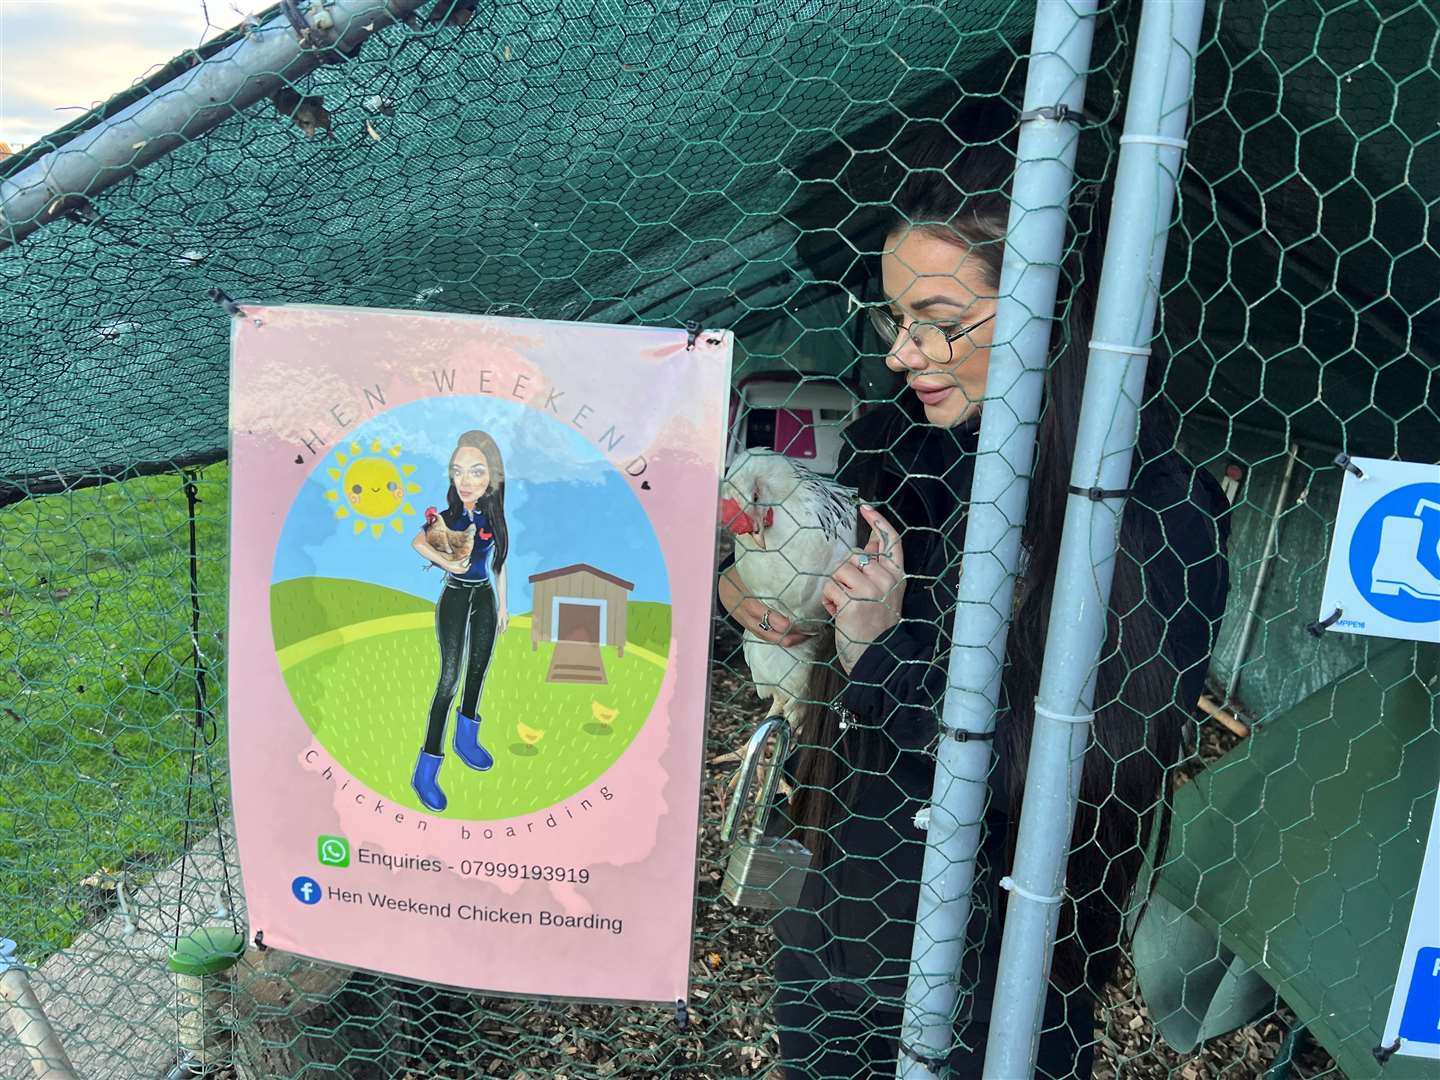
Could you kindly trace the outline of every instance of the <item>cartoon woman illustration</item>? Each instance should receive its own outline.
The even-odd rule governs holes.
[[[497,634],[503,633],[509,623],[505,564],[508,552],[508,529],[504,514],[505,471],[499,448],[490,433],[473,429],[460,435],[450,460],[446,511],[420,531],[412,544],[417,553],[448,572],[436,606],[436,631],[441,663],[438,683],[432,702],[424,741],[411,783],[424,806],[437,813],[446,809],[447,799],[438,782],[447,717],[464,671],[464,692],[456,715],[453,742],[455,753],[468,767],[481,772],[493,766],[493,756],[479,743],[480,716],[478,706]],[[438,528],[466,534],[473,525],[473,544],[468,556],[459,558],[439,548],[453,546],[433,531]]]

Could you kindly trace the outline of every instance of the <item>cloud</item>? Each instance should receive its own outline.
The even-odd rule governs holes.
[[[457,395],[426,401],[423,422],[417,422],[414,406],[392,410],[364,423],[362,430],[349,436],[365,442],[377,438],[387,444],[399,443],[409,455],[430,461],[439,476],[444,474],[460,433],[477,428],[490,432],[506,457],[506,471],[531,483],[562,481],[571,484],[603,484],[612,469],[583,435],[564,426],[560,421],[520,404],[478,395]]]
[[[506,514],[511,530],[510,598],[513,611],[524,612],[531,605],[529,574],[585,562],[634,583],[633,599],[669,602],[669,574],[651,523],[630,485],[593,444],[559,422],[517,403],[459,395],[410,403],[381,414],[330,445],[324,458],[313,466],[290,507],[276,552],[274,581],[313,576],[355,578],[433,599],[441,578],[409,548],[425,506],[444,507],[449,456],[460,432],[479,425],[492,434],[504,454],[507,474]],[[352,441],[366,454],[377,439],[382,450],[399,444],[398,463],[415,467],[406,479],[421,488],[407,498],[416,515],[402,515],[402,531],[385,526],[379,539],[354,532],[354,518],[336,522],[334,502],[325,495],[339,486],[328,470],[339,467],[336,452],[351,454]]]
[[[241,15],[224,0],[112,0],[102,5],[80,0],[0,0],[0,140],[13,144],[34,142],[127,88],[158,67],[238,21]]]

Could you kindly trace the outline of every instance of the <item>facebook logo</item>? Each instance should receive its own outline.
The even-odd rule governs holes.
[[[307,876],[298,876],[292,881],[291,890],[296,899],[307,906],[317,904],[322,898],[322,890],[318,883],[313,879]]]

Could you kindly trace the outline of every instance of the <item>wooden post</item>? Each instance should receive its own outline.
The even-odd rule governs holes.
[[[1198,703],[1201,710],[1218,722],[1233,734],[1241,738],[1248,737],[1250,733],[1250,727],[1231,710],[1212,698],[1207,694],[1202,694]]]

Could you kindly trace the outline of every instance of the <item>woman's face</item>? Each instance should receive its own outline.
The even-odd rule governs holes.
[[[467,504],[472,503],[489,489],[490,481],[490,474],[487,462],[482,452],[472,447],[460,447],[453,455],[450,468],[450,478],[461,500]]]
[[[988,271],[980,256],[963,244],[915,227],[891,234],[881,261],[883,287],[893,316],[903,328],[886,359],[888,368],[905,376],[909,389],[919,397],[929,423],[949,428],[977,414],[985,391],[994,323],[993,319],[960,336],[956,333],[994,315],[997,290],[990,284]],[[916,323],[929,323],[935,326],[919,335],[933,343],[923,350],[908,329]],[[945,337],[954,337],[947,350]]]

